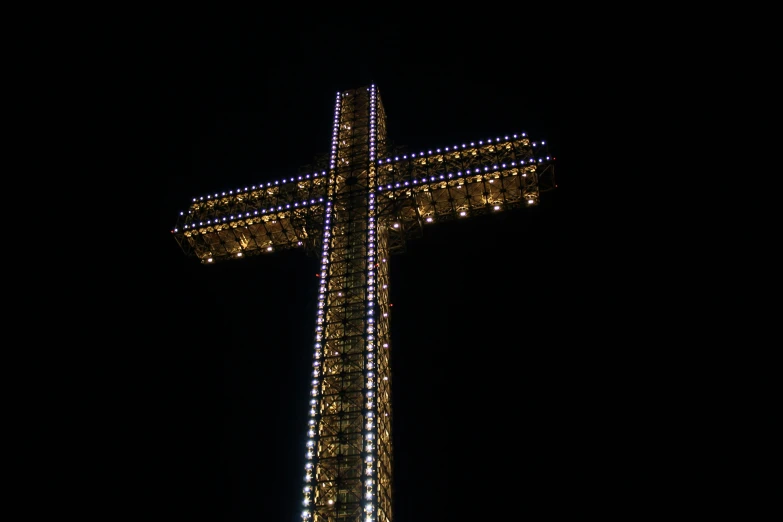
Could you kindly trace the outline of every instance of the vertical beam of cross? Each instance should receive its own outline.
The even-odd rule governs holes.
[[[313,521],[340,520],[389,522],[392,518],[391,504],[392,464],[388,281],[387,235],[378,218],[376,157],[384,151],[386,128],[384,110],[375,87],[339,93],[336,103],[325,214],[312,382],[307,439],[303,519]]]

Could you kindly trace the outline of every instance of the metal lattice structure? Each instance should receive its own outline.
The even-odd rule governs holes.
[[[403,251],[407,240],[419,236],[425,224],[538,205],[541,193],[554,188],[554,162],[525,134],[410,154],[396,155],[386,137],[386,114],[375,85],[337,93],[330,155],[317,159],[306,174],[247,188],[196,198],[171,231],[184,253],[208,264],[301,246],[321,258],[321,266],[308,423],[302,518],[306,522],[392,522],[392,474],[393,470],[388,260],[391,253]]]

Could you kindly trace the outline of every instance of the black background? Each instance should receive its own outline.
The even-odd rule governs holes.
[[[463,519],[487,520],[572,510],[576,492],[593,479],[594,393],[593,361],[587,354],[594,343],[573,321],[590,301],[575,282],[575,266],[590,261],[573,246],[576,214],[565,130],[575,84],[564,84],[555,23],[501,11],[437,18],[398,13],[381,17],[333,12],[305,18],[254,17],[214,20],[207,16],[166,20],[139,36],[137,87],[146,106],[137,118],[145,165],[136,169],[132,182],[149,197],[134,211],[158,216],[138,254],[146,276],[128,292],[134,295],[132,317],[117,335],[132,340],[135,378],[130,396],[134,422],[133,467],[140,477],[129,493],[151,503],[160,519],[228,521],[300,521],[309,374],[312,357],[318,264],[302,251],[286,251],[208,267],[184,255],[169,231],[193,197],[289,177],[329,148],[336,92],[375,83],[386,109],[389,139],[414,151],[522,132],[549,143],[559,185],[534,208],[426,227],[423,238],[409,241],[407,253],[391,257],[391,271],[395,520],[408,522]]]

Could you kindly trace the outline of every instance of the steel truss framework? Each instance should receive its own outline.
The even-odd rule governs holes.
[[[390,253],[403,251],[407,240],[418,236],[425,224],[539,204],[540,193],[554,188],[554,163],[524,134],[405,155],[393,154],[386,138],[386,115],[375,85],[337,93],[331,152],[297,177],[194,199],[188,210],[182,213],[172,234],[184,252],[207,264],[301,246],[321,258],[321,275],[315,333],[302,512],[304,522],[392,522],[392,432],[388,261]]]

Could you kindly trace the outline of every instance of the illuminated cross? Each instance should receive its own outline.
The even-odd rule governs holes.
[[[184,252],[208,264],[301,246],[321,258],[320,277],[305,456],[302,517],[305,522],[347,521],[356,522],[392,522],[392,468],[389,276],[388,261],[391,253],[403,250],[406,240],[419,235],[425,224],[538,205],[540,193],[554,187],[554,164],[542,150],[545,142],[535,143],[524,133],[407,154],[396,154],[387,147],[385,112],[375,85],[337,93],[330,153],[307,174],[197,198],[179,218],[173,235]]]

